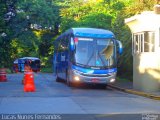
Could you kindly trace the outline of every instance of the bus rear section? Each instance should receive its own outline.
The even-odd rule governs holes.
[[[39,72],[40,70],[40,59],[35,57],[22,57],[24,58],[19,58],[14,61],[14,64],[13,68],[15,72],[24,72],[25,71],[25,67],[26,65],[30,66],[31,70],[34,72]]]

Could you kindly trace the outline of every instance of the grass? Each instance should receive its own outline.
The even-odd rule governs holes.
[[[53,73],[52,67],[42,67],[41,70],[42,73]],[[9,68],[6,68],[6,73],[9,74],[14,73],[14,71]]]
[[[13,73],[11,69],[9,68],[5,68],[6,73],[9,74]],[[1,68],[0,67],[0,69],[1,69]]]
[[[134,81],[132,80],[134,79],[130,77],[128,78],[129,77],[125,77],[123,76],[124,77],[121,76],[117,76],[116,80],[117,78],[117,81],[130,82]]]
[[[52,67],[42,67],[41,70],[42,73],[53,73]]]
[[[12,70],[10,69],[6,69],[7,74],[11,74],[12,72]]]

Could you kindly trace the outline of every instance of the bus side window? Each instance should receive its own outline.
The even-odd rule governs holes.
[[[70,48],[71,38],[73,38],[73,36],[69,36],[68,39],[68,46],[69,50],[68,48],[69,53],[68,51],[69,55],[70,62],[74,62],[74,51],[71,51]]]
[[[56,58],[56,62],[59,63],[60,62],[60,58],[61,46],[60,48],[61,43],[61,39],[59,39],[59,43],[58,41],[57,45]]]
[[[54,63],[52,64],[56,64],[57,60],[57,56],[58,48],[58,42],[54,42],[54,48],[53,59]]]
[[[61,53],[61,61],[65,61],[65,53]]]

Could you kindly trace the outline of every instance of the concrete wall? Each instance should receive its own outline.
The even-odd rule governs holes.
[[[147,52],[149,53],[135,54],[133,57],[133,84],[134,88],[140,90],[148,92],[155,91],[159,91],[160,89],[160,53],[152,52],[151,53]]]
[[[125,19],[125,23],[129,26],[133,34],[136,33],[148,31],[154,32],[155,34],[154,48],[154,52],[146,52],[142,51],[141,53],[133,53],[133,84],[134,88],[140,90],[149,92],[152,91],[159,91],[160,89],[160,5],[155,5],[154,7],[154,11],[145,11],[140,14],[134,16],[129,18]]]
[[[145,31],[155,31],[157,28],[157,26],[160,26],[160,21],[159,23],[160,19],[160,14],[156,14],[152,11],[145,11],[140,14],[134,16],[130,18],[125,19],[125,23],[129,26],[132,32],[133,33]]]

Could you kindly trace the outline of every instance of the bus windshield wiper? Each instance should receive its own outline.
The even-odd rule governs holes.
[[[88,66],[89,63],[91,59],[94,55],[94,52],[92,52],[92,53],[88,60],[86,64]]]
[[[98,55],[100,59],[101,60],[104,67],[106,67],[105,64],[104,60],[102,59],[102,55],[101,57],[99,50],[98,52]]]

